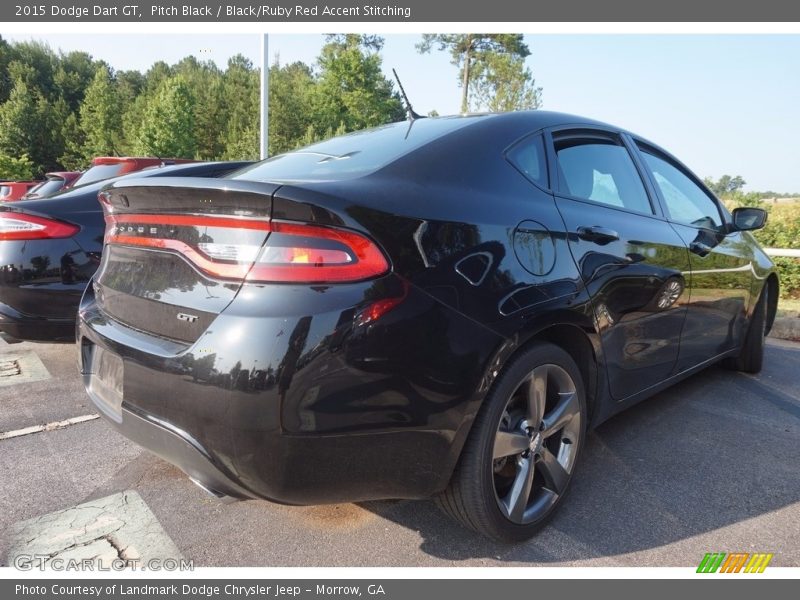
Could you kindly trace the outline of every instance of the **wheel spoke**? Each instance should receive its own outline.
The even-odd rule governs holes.
[[[541,422],[544,415],[544,411],[547,393],[548,366],[545,365],[535,368],[529,381],[529,386],[527,396],[527,418],[529,426],[537,428]]]
[[[575,417],[580,412],[580,406],[576,392],[559,393],[559,400],[557,404],[543,419],[543,434],[545,438],[549,437],[561,429]]]
[[[497,459],[509,456],[520,454],[529,448],[529,439],[525,434],[505,431],[498,431],[496,435],[493,452],[493,458]]]
[[[518,470],[510,490],[503,502],[508,515],[511,520],[519,523],[523,521],[524,513],[529,501],[533,479],[534,471],[534,466],[532,458],[521,458],[518,462]]]
[[[541,455],[541,459],[537,464],[542,475],[545,481],[545,486],[555,493],[560,495],[564,490],[569,480],[569,475],[559,462],[554,454],[544,447]]]

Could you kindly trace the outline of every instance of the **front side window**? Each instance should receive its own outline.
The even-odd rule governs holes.
[[[619,140],[609,137],[593,137],[584,138],[571,136],[554,141],[558,165],[560,191],[571,196],[646,214],[654,214],[644,186],[629,153]]]
[[[640,148],[646,164],[651,172],[663,198],[668,217],[675,222],[692,226],[715,230],[721,228],[722,220],[717,203],[696,183],[685,173],[675,165],[645,148]]]

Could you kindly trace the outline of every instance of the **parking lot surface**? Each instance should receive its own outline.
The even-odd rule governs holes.
[[[32,352],[47,370],[38,380],[22,381],[0,377],[0,435],[0,562],[5,566],[16,523],[128,491],[136,491],[180,552],[200,566],[696,566],[706,552],[774,552],[771,566],[800,566],[800,344],[769,341],[763,371],[759,376],[748,376],[713,367],[608,421],[590,434],[569,496],[549,525],[531,542],[514,546],[493,543],[454,524],[427,501],[391,501],[312,507],[287,507],[256,500],[225,505],[205,494],[178,470],[127,441],[98,418],[72,424],[67,420],[95,414],[77,374],[75,348],[67,344],[6,344],[0,340],[0,366],[13,371],[15,358]],[[27,428],[61,422],[58,426],[26,434]]]

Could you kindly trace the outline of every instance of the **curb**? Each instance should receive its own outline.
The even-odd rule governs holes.
[[[794,317],[777,317],[775,320],[769,335],[769,337],[780,339],[796,341],[800,341],[800,318]]]

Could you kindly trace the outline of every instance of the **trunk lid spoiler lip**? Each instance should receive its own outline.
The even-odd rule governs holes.
[[[102,192],[112,192],[133,188],[176,188],[233,192],[243,192],[271,197],[283,184],[277,183],[246,180],[190,177],[160,177],[158,178],[141,178],[121,179],[103,187]]]
[[[99,201],[105,215],[111,214],[152,213],[156,214],[183,213],[258,217],[271,221],[275,194],[282,186],[276,183],[236,180],[187,177],[160,177],[156,178],[135,178],[117,181],[103,188],[98,195]]]

